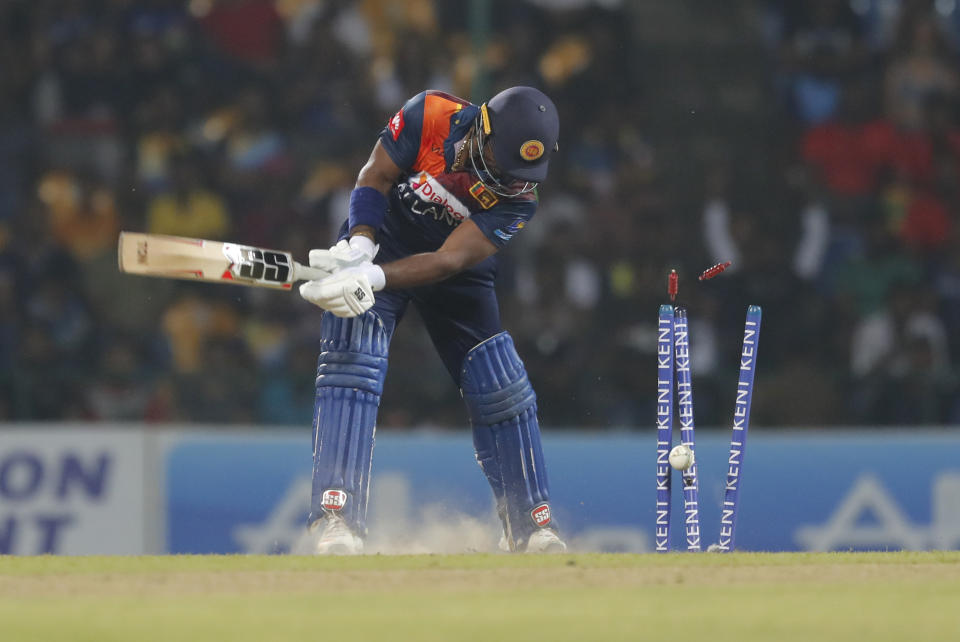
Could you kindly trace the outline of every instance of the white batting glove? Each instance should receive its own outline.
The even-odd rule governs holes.
[[[367,262],[358,266],[339,269],[336,273],[321,280],[308,281],[302,284],[299,289],[301,296],[306,300],[338,316],[347,318],[359,316],[372,307],[375,300],[373,292],[383,289],[385,282],[383,271],[379,266]]]
[[[357,235],[348,240],[343,239],[329,249],[314,249],[309,252],[309,266],[322,270],[332,275],[339,270],[357,266],[363,263],[372,261],[379,249],[379,245],[375,244],[368,237]]]

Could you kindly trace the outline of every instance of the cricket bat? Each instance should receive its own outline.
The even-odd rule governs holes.
[[[231,243],[174,236],[126,232],[121,232],[119,237],[118,256],[119,269],[123,272],[155,277],[205,281],[286,290],[290,290],[296,281],[322,279],[328,276],[328,272],[300,264],[287,252]]]

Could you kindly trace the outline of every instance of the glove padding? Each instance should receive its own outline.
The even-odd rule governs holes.
[[[324,279],[304,282],[299,288],[301,296],[308,301],[340,317],[346,318],[359,316],[372,307],[374,303],[373,289],[364,267],[347,267]]]
[[[372,245],[372,254],[364,244],[356,242],[352,244],[346,239],[342,239],[335,245],[328,249],[314,249],[309,251],[309,266],[322,270],[331,275],[342,269],[359,266],[363,263],[372,261],[379,249],[379,245]]]

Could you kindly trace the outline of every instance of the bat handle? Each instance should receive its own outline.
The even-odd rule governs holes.
[[[321,280],[331,275],[327,271],[294,262],[293,265],[293,277],[291,280],[294,282],[304,280]]]

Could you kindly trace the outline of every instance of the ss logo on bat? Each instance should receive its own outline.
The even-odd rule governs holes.
[[[243,248],[242,253],[242,261],[239,271],[241,277],[272,282],[284,283],[289,279],[290,267],[286,255],[282,253],[267,251],[251,248]]]

